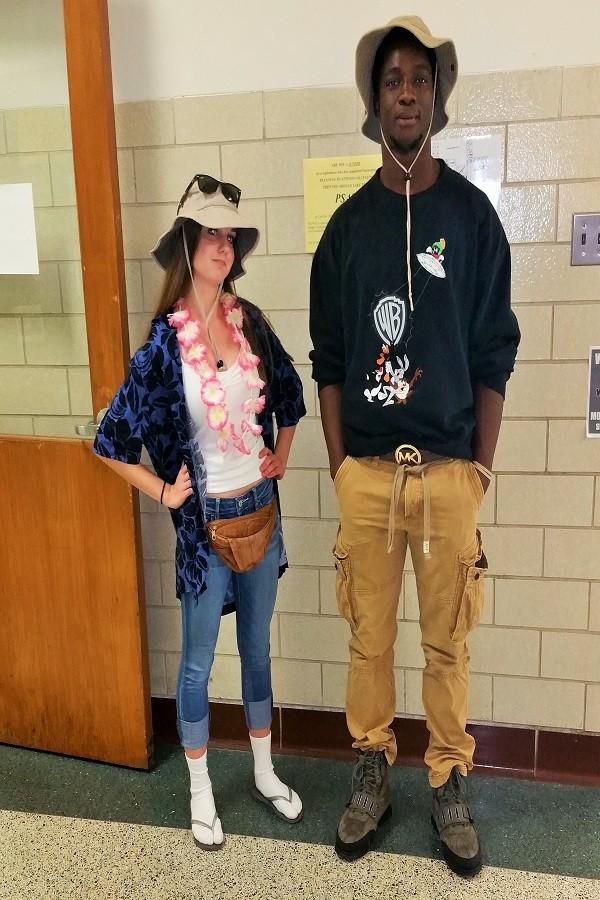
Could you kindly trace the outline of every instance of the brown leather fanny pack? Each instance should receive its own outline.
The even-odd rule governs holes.
[[[272,534],[277,514],[277,502],[275,498],[269,504],[251,513],[238,517],[214,520],[208,523],[208,535],[211,546],[226,564],[236,573],[243,573],[255,567],[265,556]]]

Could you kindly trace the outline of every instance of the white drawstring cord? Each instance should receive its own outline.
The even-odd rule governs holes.
[[[428,129],[421,145],[411,165],[407,168],[400,162],[390,148],[387,142],[380,123],[380,129],[382,140],[391,157],[403,171],[405,175],[406,183],[407,215],[407,267],[409,302],[411,313],[414,309],[412,291],[411,242],[411,218],[410,195],[411,171],[418,159],[428,139],[431,132],[435,108],[437,84],[437,64],[434,79],[432,112]]]

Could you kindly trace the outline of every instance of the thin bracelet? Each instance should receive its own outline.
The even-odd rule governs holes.
[[[163,497],[165,488],[167,483],[166,480],[164,480],[160,496],[160,503],[162,506],[163,502]]]
[[[492,472],[480,463],[476,461],[473,461],[473,464],[477,470],[481,472],[491,481],[493,476]]]

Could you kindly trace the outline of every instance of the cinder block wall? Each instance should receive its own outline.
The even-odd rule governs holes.
[[[600,342],[600,269],[569,267],[570,213],[600,208],[600,67],[501,73],[461,78],[450,109],[452,134],[498,131],[503,137],[505,164],[500,213],[513,248],[513,297],[524,336],[517,371],[510,383],[494,478],[480,516],[491,570],[483,622],[471,640],[473,677],[470,716],[478,720],[600,732],[600,443],[585,439],[584,419],[588,345]],[[180,193],[193,172],[208,171],[243,187],[242,209],[259,223],[263,237],[238,290],[265,309],[297,363],[304,383],[308,416],[299,427],[289,470],[282,485],[286,540],[292,568],[282,580],[272,630],[275,698],[281,704],[331,708],[343,707],[348,630],[336,612],[331,554],[337,516],[308,361],[308,278],[310,262],[303,243],[302,159],[373,151],[375,146],[358,133],[361,111],[354,87],[341,87],[188,98],[120,105],[116,111],[132,350],[140,343],[156,301],[161,273],[147,257],[155,238],[170,222]],[[42,267],[39,279],[0,277],[0,431],[66,435],[91,412],[68,120],[64,108],[0,111],[0,182],[33,181]],[[174,696],[181,628],[173,575],[174,542],[168,514],[142,497],[144,548],[153,695]],[[414,575],[407,571],[400,605],[396,678],[399,713],[421,716],[420,685],[421,654]],[[224,619],[210,691],[214,699],[240,700],[240,683],[233,617]]]

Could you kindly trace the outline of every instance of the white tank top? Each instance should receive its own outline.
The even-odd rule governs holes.
[[[224,453],[217,447],[218,433],[209,427],[206,417],[206,407],[200,396],[201,382],[199,377],[187,363],[182,362],[182,370],[185,398],[194,428],[194,436],[204,458],[207,472],[207,493],[214,494],[229,492],[261,480],[259,452],[265,447],[262,436],[256,437],[248,432],[245,436],[245,443],[251,451],[249,455],[240,453],[231,442]],[[237,361],[229,369],[217,372],[217,376],[225,392],[225,404],[229,414],[229,420],[235,427],[239,435],[242,421],[249,417],[242,410],[243,402],[249,398],[250,394],[242,376],[242,371]],[[255,422],[257,417],[253,415],[250,421]]]

